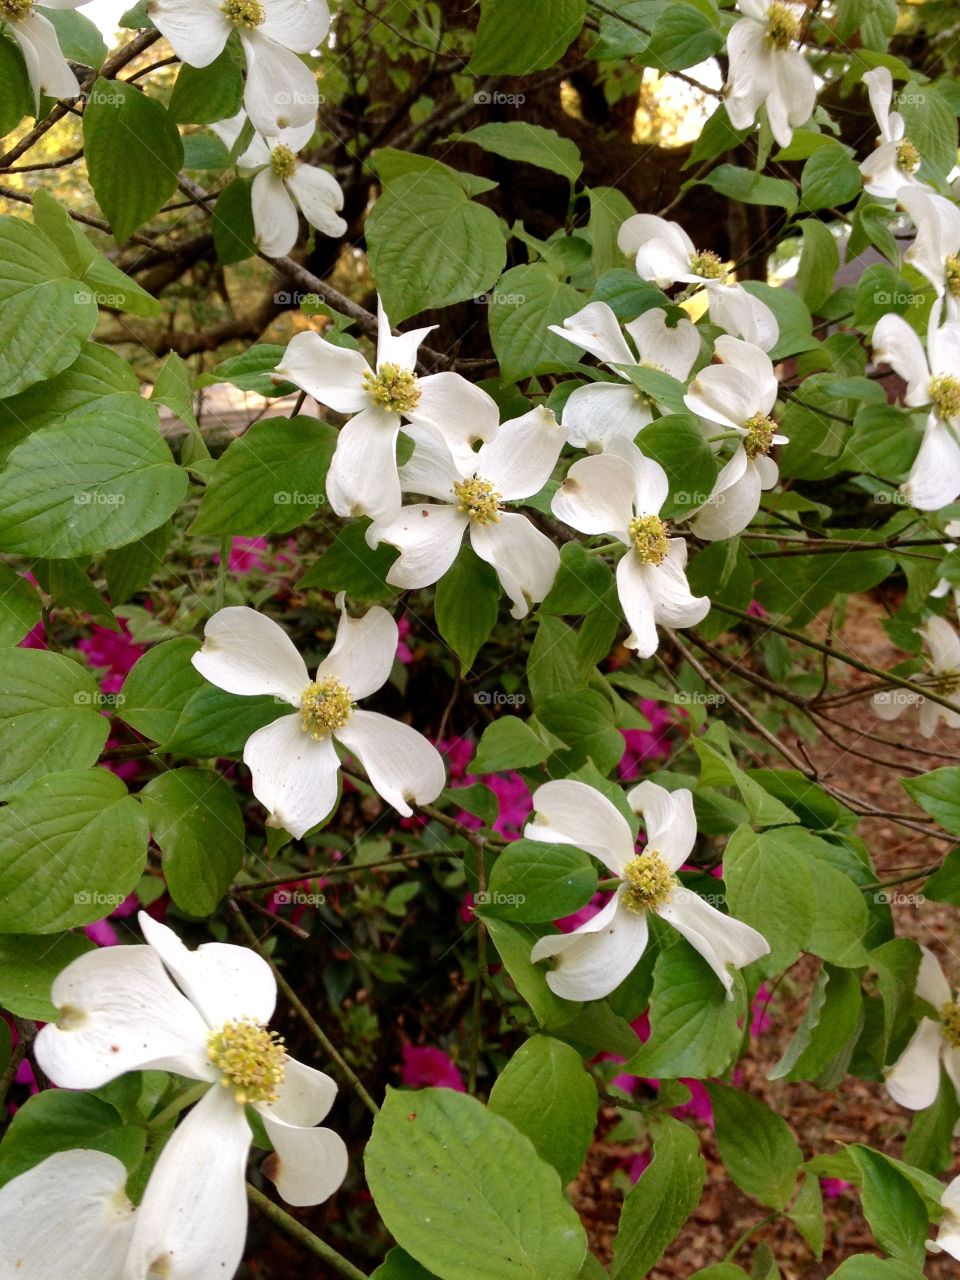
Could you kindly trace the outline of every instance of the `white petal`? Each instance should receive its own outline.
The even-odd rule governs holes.
[[[929,948],[921,946],[921,960],[915,989],[918,996],[929,1003],[938,1012],[952,997],[951,988],[937,958]]]
[[[71,962],[54,980],[50,998],[60,1013],[59,1022],[46,1024],[35,1041],[35,1056],[45,1074],[60,1087],[83,1089],[98,1088],[126,1072],[143,1069],[167,1070],[201,1080],[212,1078],[213,1072],[206,1055],[207,1026],[195,1007],[175,988],[156,953],[147,946],[123,946],[88,952]]]
[[[922,443],[907,480],[902,487],[904,495],[912,506],[921,511],[937,511],[956,500],[960,492],[960,447],[950,428],[932,414],[925,429]]]
[[[496,491],[508,502],[537,494],[548,481],[565,442],[565,436],[552,411],[542,405],[522,416],[505,422],[491,439],[481,446],[476,455],[476,473],[492,482]]]
[[[682,539],[670,539],[667,556],[661,564],[648,566],[647,582],[657,622],[662,625],[681,628],[695,625],[703,619],[710,610],[709,597],[692,597],[684,570],[686,559],[686,546]]]
[[[651,566],[641,563],[632,548],[619,561],[616,573],[619,599],[631,632],[625,643],[626,647],[635,649],[640,657],[648,658],[657,650],[659,639],[657,632],[654,606],[647,580],[647,572]]]
[[[645,914],[632,912],[622,905],[619,894],[614,894],[599,914],[572,933],[547,936],[539,940],[532,949],[531,958],[534,962],[550,957],[556,957],[557,966],[546,973],[546,981],[552,991],[566,1000],[586,1000],[601,999],[610,994],[633,970],[643,954],[648,940],[648,926]]]
[[[455,450],[458,458],[467,459],[475,443],[491,438],[498,428],[500,419],[498,405],[486,391],[453,372],[442,372],[417,379],[420,398],[416,407],[406,415],[411,424],[429,428],[443,438],[449,448]],[[432,490],[418,490],[436,496]]]
[[[906,404],[913,406],[928,403],[929,366],[920,338],[900,315],[889,314],[882,317],[875,327],[872,342],[875,358],[878,362],[887,363],[907,382]]]
[[[550,330],[610,365],[635,363],[633,355],[623,337],[619,322],[610,306],[602,301],[589,304],[573,315],[564,319],[562,326],[550,325]]]
[[[215,0],[149,0],[149,17],[179,57],[193,67],[206,67],[222,52],[232,28]]]
[[[916,225],[917,233],[913,244],[904,252],[904,260],[917,268],[934,286],[941,296],[945,289],[945,264],[947,257],[960,253],[960,209],[951,201],[915,186],[906,186],[898,195],[899,202],[909,213]]]
[[[308,331],[296,335],[288,345],[276,373],[297,386],[319,402],[343,414],[356,413],[368,407],[371,402],[363,386],[364,375],[371,372],[367,362],[359,351],[333,345],[314,332]]]
[[[646,244],[655,239],[667,243],[676,257],[686,263],[695,252],[694,244],[680,225],[655,215],[647,214],[637,214],[629,218],[621,225],[618,235],[618,247],[628,256],[635,256]]]
[[[726,285],[717,283],[710,283],[708,289],[710,319],[730,334],[741,338],[767,351],[771,350],[779,341],[779,325],[773,313],[767,305],[749,293],[739,284]]]
[[[505,591],[512,601],[511,616],[518,620],[526,616],[531,605],[541,602],[550,590],[560,566],[560,553],[554,542],[539,530],[523,514],[503,512],[498,522],[487,525],[472,524],[470,532],[471,544],[476,554],[493,566]]]
[[[935,1102],[940,1088],[940,1061],[943,1043],[940,1024],[928,1018],[923,1018],[901,1056],[886,1075],[886,1088],[897,1103],[911,1110],[924,1110]]]
[[[661,308],[653,308],[624,326],[636,344],[640,359],[660,366],[678,380],[685,380],[700,351],[700,335],[695,325],[688,319],[680,319],[672,329],[666,322],[666,312]]]
[[[21,48],[36,102],[42,93],[52,98],[71,98],[79,95],[80,89],[77,79],[61,51],[56,31],[52,23],[40,13],[34,11],[15,21],[10,22],[11,31]]]
[[[696,840],[697,828],[693,807],[692,793],[686,788],[671,792],[649,781],[644,781],[629,791],[627,798],[631,807],[642,816],[646,831],[646,849],[660,853],[671,871],[676,871],[687,861]]]
[[[643,455],[634,444],[616,438],[610,444],[610,453],[622,457],[629,465],[633,486],[633,504],[637,515],[657,514],[668,497],[669,483],[665,472],[658,462]]]
[[[205,626],[203,647],[191,658],[193,666],[210,682],[230,693],[247,696],[273,695],[297,707],[309,679],[306,664],[286,632],[270,618],[246,606],[232,606],[220,610],[209,618]]]
[[[301,163],[287,181],[288,190],[293,193],[307,222],[327,236],[336,239],[346,234],[347,224],[339,214],[344,202],[344,194],[338,182],[324,169]]]
[[[320,102],[315,76],[297,55],[257,31],[240,31],[240,38],[246,54],[247,70],[244,97],[244,107],[255,128],[264,135],[275,136],[285,129],[302,125],[315,118]]]
[[[633,516],[633,478],[630,470],[615,454],[600,454],[578,460],[571,466],[563,483],[559,487],[551,503],[552,512],[559,519],[584,534],[613,534],[626,540],[628,527]]]
[[[694,281],[699,278],[691,272],[690,256],[679,252],[673,241],[661,238],[653,238],[641,246],[636,255],[635,266],[639,276],[656,284],[662,288],[667,288],[677,281]]]
[[[777,141],[783,146],[791,144],[793,128],[805,124],[810,118],[816,106],[816,82],[814,74],[802,53],[794,48],[783,52],[777,59],[777,74],[776,91],[768,100],[768,110],[772,100],[776,105],[775,110],[782,107],[783,123],[779,125],[779,137],[774,122],[774,113],[770,114],[771,128]]]
[[[297,838],[328,816],[337,801],[339,760],[330,736],[317,740],[302,730],[300,715],[296,714],[282,717],[257,731],[248,739],[244,749],[244,760],[251,772],[253,793],[269,812],[268,825],[284,829]]]
[[[346,1146],[338,1134],[327,1128],[301,1127],[284,1123],[268,1107],[259,1110],[275,1151],[262,1164],[261,1171],[274,1182],[282,1198],[289,1204],[300,1207],[316,1205],[330,1197],[342,1185],[348,1169],[348,1154]]]
[[[859,166],[860,171],[864,178],[864,190],[869,194],[888,199],[898,199],[900,191],[914,183],[913,176],[905,173],[899,167],[899,144],[892,141],[883,144],[875,149]]]
[[[534,812],[524,831],[524,839],[575,846],[597,857],[615,875],[622,875],[626,866],[636,855],[632,833],[624,817],[605,795],[585,783],[569,779],[548,782],[538,787],[533,796]]]
[[[475,454],[462,452],[460,445],[431,424],[404,427],[404,432],[414,443],[414,452],[399,472],[402,491],[432,497],[448,503],[454,501],[453,484],[474,474],[476,467]]]
[[[611,440],[619,437],[633,442],[638,433],[652,421],[652,409],[632,385],[608,383],[593,383],[576,389],[567,400],[562,410],[562,424],[568,441],[576,447],[599,451],[605,449]]]
[[[20,1277],[24,1280],[58,1280],[62,1277],[100,1277],[104,1280],[118,1280],[134,1224],[133,1209],[125,1195],[126,1169],[118,1159],[101,1151],[77,1149],[58,1152],[0,1188],[0,1273],[6,1278]]]
[[[889,67],[877,66],[863,75],[862,82],[867,89],[870,103],[882,137],[886,141],[891,137],[890,126],[890,109],[893,98],[893,80]]]
[[[697,537],[710,541],[733,537],[747,527],[759,508],[761,489],[761,474],[755,463],[749,460],[743,447],[739,446],[733,456],[720,472],[708,502],[698,510],[690,526]]]
[[[261,33],[285,47],[298,53],[308,53],[320,46],[330,28],[330,15],[326,0],[263,0],[264,21],[258,29]]]
[[[350,617],[340,596],[341,615],[334,645],[318,667],[317,678],[334,677],[346,685],[354,701],[367,697],[385,684],[392,668],[399,641],[397,623],[386,610],[378,606],[372,607],[359,618]]]
[[[144,936],[182,991],[199,1011],[210,1028],[219,1029],[229,1021],[250,1019],[261,1024],[268,1023],[273,1014],[276,1001],[276,983],[269,964],[250,948],[214,942],[202,944],[196,951],[189,950],[173,930],[141,911],[137,918]]]
[[[247,1216],[245,1171],[252,1136],[243,1111],[230,1091],[214,1085],[182,1121],[165,1146],[151,1174],[139,1209],[122,1280],[141,1280],[148,1276],[161,1276],[166,1280],[211,1280],[232,1277],[239,1266],[245,1247]]]
[[[295,246],[299,231],[299,221],[295,205],[283,182],[275,176],[270,168],[264,168],[252,179],[251,200],[256,240],[259,249],[270,258],[286,256]]]
[[[945,619],[938,616],[932,616],[927,619],[922,628],[925,640],[931,654],[934,673],[950,673],[960,671],[960,637],[954,629]]]
[[[326,1118],[336,1098],[337,1090],[336,1082],[327,1074],[288,1056],[285,1062],[284,1080],[279,1088],[277,1101],[269,1106],[262,1104],[258,1109],[289,1125],[310,1127],[316,1125]]]
[[[707,420],[729,428],[740,428],[759,411],[758,387],[745,372],[731,366],[714,364],[702,369],[691,384],[684,401],[688,409]]]
[[[727,366],[734,368],[746,376],[755,388],[756,411],[769,413],[775,404],[779,387],[771,359],[764,350],[755,344],[730,335],[722,335],[716,340],[715,353]]]
[[[387,579],[390,584],[405,589],[416,589],[437,582],[452,565],[460,550],[464,532],[469,522],[467,517],[451,504],[421,504],[402,507],[398,517],[393,522],[373,525],[368,534],[399,548],[401,553],[388,572]]]
[[[425,339],[437,326],[435,325],[397,334],[393,334],[389,319],[378,296],[378,341],[377,364],[378,370],[388,363],[411,372],[415,370],[419,347]]]
[[[887,722],[897,720],[909,706],[922,704],[926,701],[922,696],[906,690],[895,688],[876,693],[871,700],[871,709],[877,717]]]
[[[400,511],[401,491],[396,458],[396,444],[400,426],[399,416],[378,406],[371,406],[354,416],[340,429],[336,449],[326,477],[327,497],[334,512],[343,517],[366,515],[378,521],[393,520]]]
[[[656,910],[658,914],[674,926],[701,955],[717,975],[727,991],[728,998],[732,998],[733,979],[728,966],[739,969],[770,952],[770,945],[761,933],[746,924],[722,913],[690,889],[679,885],[673,892],[670,901]]]
[[[933,323],[932,319],[928,330],[927,345],[931,372],[935,375],[956,376],[960,365],[960,324],[954,321],[940,325]],[[960,415],[958,415],[956,425],[960,425]]]
[[[402,815],[411,816],[410,803],[425,804],[435,800],[446,783],[445,769],[441,755],[428,740],[409,726],[381,714],[357,710],[335,737],[356,757],[364,768],[374,789]]]

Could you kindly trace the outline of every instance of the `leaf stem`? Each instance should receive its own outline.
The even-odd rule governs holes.
[[[368,1280],[367,1276],[338,1252],[257,1189],[248,1183],[246,1189],[249,1200],[261,1213],[309,1251],[321,1259],[340,1275],[350,1280]]]

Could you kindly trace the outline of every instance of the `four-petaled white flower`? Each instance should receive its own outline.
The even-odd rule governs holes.
[[[730,30],[727,40],[729,71],[724,97],[728,115],[734,128],[741,131],[754,125],[759,108],[765,105],[770,128],[776,142],[783,148],[791,143],[794,128],[809,121],[816,104],[816,83],[813,71],[795,43],[805,11],[804,7],[777,0],[738,0],[738,9],[743,16]]]
[[[420,377],[416,374],[417,350],[434,325],[394,336],[382,304],[378,301],[378,346],[375,370],[358,350],[331,344],[314,331],[299,333],[289,344],[275,372],[338,413],[353,415],[340,431],[334,456],[326,477],[327,497],[334,512],[343,517],[365,515],[382,522],[395,519],[402,503],[395,446],[403,420],[441,433],[456,456],[468,455],[476,442],[487,439],[499,425],[499,410],[489,394],[452,371]]]
[[[475,553],[493,567],[512,602],[511,615],[519,620],[550,591],[560,563],[558,547],[521,513],[504,510],[504,504],[529,498],[540,491],[549,479],[564,443],[564,434],[551,411],[541,405],[521,417],[504,423],[475,453],[453,454],[444,438],[430,428],[415,429],[410,433],[416,441],[413,456],[399,472],[404,490],[437,499],[438,503],[418,503],[403,507],[394,521],[371,524],[366,539],[372,547],[383,541],[398,547],[401,553],[388,572],[387,582],[409,590],[434,583],[453,565],[466,531]]]
[[[322,1202],[340,1186],[347,1170],[347,1152],[341,1137],[320,1125],[334,1101],[337,1085],[325,1074],[288,1056],[281,1039],[267,1028],[276,1004],[276,983],[267,962],[247,948],[211,942],[191,952],[170,929],[141,912],[139,920],[147,944],[93,950],[67,965],[52,985],[52,1000],[60,1016],[40,1031],[34,1048],[44,1073],[63,1089],[97,1089],[130,1071],[165,1070],[211,1086],[175,1130],[153,1167],[140,1205],[132,1211],[123,1194],[125,1175],[121,1163],[99,1152],[66,1152],[52,1158],[0,1191],[0,1255],[2,1275],[55,1280],[54,1232],[67,1256],[82,1240],[89,1252],[76,1273],[117,1280],[160,1275],[175,1280],[234,1276],[244,1249],[247,1215],[245,1172],[252,1136],[245,1106],[255,1109],[275,1149],[262,1168],[287,1202],[301,1207]],[[27,1222],[13,1218],[18,1206]]]
[[[893,100],[893,81],[890,69],[879,66],[864,74],[863,79],[880,133],[878,144],[874,150],[859,166],[864,179],[864,190],[869,194],[892,200],[897,199],[903,188],[924,185],[914,176],[921,165],[921,158],[915,146],[906,136],[905,121],[900,113],[890,110]]]
[[[313,136],[314,126],[311,121],[297,128],[284,130],[276,137],[267,139],[255,133],[249,145],[236,161],[239,170],[256,170],[251,189],[251,200],[256,242],[260,250],[269,257],[286,256],[295,246],[299,232],[298,206],[309,224],[331,238],[343,237],[348,224],[338,215],[344,204],[344,194],[339,184],[327,171],[300,161],[297,155]],[[213,131],[231,148],[247,123],[245,112],[212,125]]]
[[[721,470],[708,501],[693,516],[692,527],[695,534],[709,541],[730,538],[746,528],[759,508],[761,492],[772,488],[779,478],[777,465],[769,455],[772,446],[787,443],[787,438],[777,433],[771,413],[777,400],[778,382],[770,359],[760,348],[724,335],[716,341],[715,352],[724,363],[709,365],[698,374],[684,399],[688,408],[706,421],[720,425],[741,439],[733,454]]]
[[[60,47],[56,29],[49,19],[37,10],[36,0],[0,0],[0,26],[8,23],[10,32],[21,49],[33,94],[35,110],[39,110],[40,95],[61,99],[73,98],[79,94],[80,86]],[[88,0],[44,0],[43,8],[55,10],[71,10],[81,7]]]
[[[960,637],[951,625],[942,617],[932,616],[924,622],[921,630],[930,654],[930,674],[922,677],[914,677],[914,683],[921,683],[943,697],[952,698],[960,693]],[[912,690],[899,687],[880,691],[871,699],[874,714],[886,721],[896,720],[908,707],[919,707],[919,727],[922,735],[929,738],[934,735],[942,719],[949,728],[960,728],[960,710],[954,711]]]
[[[682,317],[673,328],[666,323],[666,312],[661,308],[651,309],[624,326],[634,343],[638,354],[634,355],[624,338],[616,315],[606,303],[596,301],[563,321],[563,326],[550,325],[551,331],[589,352],[617,373],[627,384],[600,382],[577,388],[565,402],[561,420],[569,443],[592,452],[602,451],[610,439],[616,437],[633,440],[639,431],[652,421],[654,399],[630,381],[627,369],[644,367],[662,371],[681,381],[685,381],[700,351],[700,337],[694,323]]]
[[[922,957],[915,990],[917,996],[932,1007],[936,1017],[924,1016],[897,1062],[887,1071],[885,1081],[888,1092],[901,1105],[912,1110],[923,1110],[933,1105],[940,1090],[942,1064],[955,1089],[960,1095],[960,1006],[935,956],[925,947],[921,947]]]
[[[585,535],[613,535],[628,548],[616,567],[618,594],[631,633],[625,643],[642,657],[650,657],[658,647],[657,624],[681,628],[696,625],[711,609],[708,597],[692,597],[685,574],[687,551],[683,538],[669,538],[666,524],[658,514],[668,495],[668,478],[659,463],[645,457],[632,442],[613,439],[605,453],[589,456],[574,463],[552,501],[553,514]]]
[[[960,321],[954,320],[938,325],[940,304],[935,304],[929,322],[926,353],[920,338],[903,317],[893,314],[882,317],[874,329],[873,342],[875,360],[889,364],[907,383],[904,401],[908,407],[930,406],[920,450],[901,491],[913,507],[923,511],[936,511],[953,502],[960,494],[960,445],[957,434],[960,429]]]
[[[933,285],[938,297],[945,298],[947,321],[960,322],[960,209],[953,201],[919,187],[906,187],[899,192],[898,200],[910,215],[916,227],[916,237],[904,254],[904,261],[912,265]]]
[[[938,1224],[938,1232],[935,1242],[927,1242],[926,1247],[929,1252],[934,1254],[944,1252],[960,1261],[960,1175],[951,1181],[945,1189],[939,1201],[945,1213]]]
[[[314,51],[327,36],[331,17],[325,0],[148,0],[147,14],[183,62],[195,67],[207,67],[221,54],[232,32],[237,32],[246,58],[245,110],[259,133],[275,137],[281,130],[314,121],[320,101],[314,72],[296,55]]]
[[[245,606],[222,608],[206,622],[204,646],[191,658],[196,669],[214,685],[236,695],[272,695],[298,709],[257,730],[246,742],[243,758],[251,772],[253,792],[269,812],[268,825],[283,828],[297,838],[330,814],[337,800],[340,764],[336,742],[358,759],[375,790],[405,817],[411,814],[410,801],[427,804],[438,796],[445,783],[444,763],[435,747],[411,727],[378,713],[357,709],[354,704],[380,689],[390,674],[399,641],[397,624],[385,609],[375,606],[357,620],[346,614],[343,592],[336,598],[341,614],[335,642],[311,681],[305,662],[283,629],[269,618]]]
[[[692,851],[697,833],[691,792],[686,788],[671,792],[646,780],[627,793],[628,805],[644,819],[647,843],[638,854],[628,822],[608,798],[584,782],[569,780],[549,782],[539,787],[533,796],[534,816],[524,833],[526,839],[576,846],[598,858],[621,883],[597,915],[571,933],[545,936],[535,943],[530,957],[534,962],[551,957],[557,964],[545,977],[553,992],[569,1000],[603,999],[631,973],[646,948],[649,932],[647,912],[653,912],[675,928],[705,959],[732,999],[733,979],[728,966],[740,968],[770,952],[766,939],[751,927],[719,911],[678,880],[676,873]]]

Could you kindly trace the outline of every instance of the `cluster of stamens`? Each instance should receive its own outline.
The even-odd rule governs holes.
[[[270,160],[272,172],[277,179],[284,181],[292,177],[297,168],[299,162],[293,151],[284,144],[280,144],[272,150]]]
[[[944,267],[946,288],[953,297],[960,298],[960,255],[950,255],[946,258]]]
[[[752,417],[744,424],[747,434],[744,440],[744,448],[749,458],[753,459],[759,456],[766,456],[771,449],[776,428],[776,422],[768,416],[758,413]]]
[[[930,380],[929,391],[931,401],[939,417],[946,420],[960,416],[960,378],[950,375],[940,375]]]
[[[624,870],[625,887],[622,893],[623,904],[631,911],[638,914],[664,905],[670,898],[677,881],[659,853],[654,849],[638,856],[628,863]]]
[[[300,706],[301,729],[315,740],[320,740],[344,726],[352,715],[353,703],[349,689],[336,678],[326,677],[308,685],[301,698]]]
[[[395,364],[383,364],[377,373],[368,370],[363,376],[363,388],[375,402],[391,412],[400,413],[408,413],[414,409],[419,402],[421,395],[415,374]]]
[[[637,554],[642,563],[658,565],[666,558],[669,548],[669,542],[665,523],[656,515],[644,515],[633,518],[628,527],[628,533]]]
[[[941,696],[950,697],[960,692],[960,671],[940,672],[924,682],[928,687]]]
[[[901,172],[912,174],[919,169],[921,162],[921,157],[915,145],[909,139],[905,138],[897,145],[897,166]]]
[[[721,279],[727,274],[719,254],[709,250],[703,250],[692,255],[690,261],[690,272],[704,279]]]
[[[477,524],[486,525],[500,522],[501,494],[494,489],[491,481],[475,476],[453,484],[453,492],[457,500],[459,510]]]
[[[945,1002],[941,1010],[941,1028],[944,1039],[954,1048],[960,1048],[960,1002],[953,1000]]]
[[[0,0],[0,19],[8,19],[14,21],[23,19],[33,10],[34,0]]]
[[[776,0],[770,5],[767,15],[767,25],[765,41],[768,47],[783,51],[789,48],[798,31],[798,19],[789,5]]]
[[[221,10],[229,22],[236,27],[252,30],[263,24],[266,16],[263,5],[259,0],[223,0]]]
[[[286,1054],[283,1038],[251,1019],[245,1018],[228,1022],[217,1032],[212,1032],[208,1039],[208,1058],[221,1073],[221,1086],[232,1089],[237,1104],[277,1102],[278,1090],[284,1079]]]

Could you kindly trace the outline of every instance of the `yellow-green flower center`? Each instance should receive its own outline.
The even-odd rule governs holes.
[[[704,279],[721,279],[727,274],[720,256],[712,251],[707,250],[698,252],[691,256],[690,263],[690,271]]]
[[[13,21],[22,20],[33,10],[34,0],[0,0],[0,19],[7,19]]]
[[[949,255],[945,261],[945,280],[947,289],[953,297],[960,298],[960,255]]]
[[[928,687],[942,696],[949,697],[960,691],[960,671],[938,673],[925,682]]]
[[[265,19],[265,13],[263,5],[259,0],[223,0],[221,10],[229,22],[237,27],[252,30],[264,23]]]
[[[245,1019],[229,1021],[217,1032],[211,1032],[208,1038],[208,1058],[221,1073],[221,1086],[232,1089],[238,1104],[263,1102],[272,1103],[277,1101],[279,1087],[284,1079],[286,1054],[283,1039],[252,1019]]]
[[[912,174],[919,169],[921,162],[921,157],[915,145],[909,139],[905,138],[897,145],[897,165],[901,172]]]
[[[798,32],[798,19],[789,5],[776,1],[770,5],[767,16],[767,27],[765,40],[768,47],[783,51],[788,49]]]
[[[273,174],[280,180],[284,181],[292,177],[297,168],[299,162],[293,151],[283,143],[272,149],[270,162]]]
[[[486,525],[500,522],[501,494],[494,489],[492,482],[476,476],[456,482],[453,486],[453,492],[457,500],[459,510],[477,524]]]
[[[744,440],[744,448],[749,458],[753,459],[759,456],[768,454],[771,448],[777,424],[773,419],[765,415],[759,413],[750,418],[744,425],[748,434]]]
[[[944,1039],[954,1048],[960,1048],[960,1004],[955,1000],[950,1000],[944,1004],[941,1010],[941,1028]]]
[[[363,388],[376,403],[394,413],[408,413],[414,409],[419,402],[421,394],[415,374],[394,364],[383,364],[377,373],[367,371],[363,378]]]
[[[634,397],[639,403],[649,406],[655,403],[655,397],[651,394],[638,387],[639,388],[635,388]],[[665,373],[668,371],[662,365],[657,362],[643,359],[639,361],[639,367],[650,369]]]
[[[661,906],[669,901],[677,880],[657,850],[652,850],[643,853],[628,863],[624,871],[625,888],[622,893],[622,901],[629,910],[638,914]]]
[[[669,542],[665,523],[657,515],[645,515],[634,518],[628,526],[628,533],[639,559],[644,563],[658,565],[666,558],[669,548]]]
[[[960,378],[950,375],[941,375],[932,379],[929,385],[929,390],[931,401],[939,417],[946,420],[960,416]]]
[[[336,678],[326,677],[308,685],[301,698],[300,713],[302,730],[316,740],[323,739],[346,724],[352,714],[353,703],[349,689]]]

